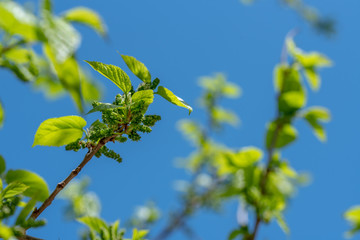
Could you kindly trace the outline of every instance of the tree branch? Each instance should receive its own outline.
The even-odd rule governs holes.
[[[35,208],[30,217],[31,218],[35,220],[47,207],[51,205],[52,202],[58,194],[59,192],[63,190],[72,179],[78,175],[78,174],[83,168],[102,147],[108,142],[112,139],[118,135],[112,135],[112,136],[101,139],[97,145],[92,149],[91,148],[85,156],[83,160],[78,166],[78,167],[73,170],[72,171],[66,179],[59,183],[57,185],[55,189],[51,194],[43,203],[40,207],[39,209]]]

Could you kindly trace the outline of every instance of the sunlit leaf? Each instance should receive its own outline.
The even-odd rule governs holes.
[[[11,48],[10,50],[6,51],[3,55],[5,58],[15,63],[19,64],[28,63],[30,60],[30,56],[33,54],[31,50],[23,48]]]
[[[121,55],[126,64],[131,71],[141,80],[146,83],[150,83],[151,81],[151,75],[146,66],[135,58],[131,56]]]
[[[158,90],[156,93],[175,105],[186,108],[189,110],[189,114],[193,111],[192,107],[190,107],[186,102],[185,104],[184,100],[178,97],[165,87],[160,86],[159,85]]]
[[[219,107],[214,107],[212,110],[211,114],[215,121],[219,123],[228,123],[234,126],[235,126],[239,123],[239,119],[237,116],[237,115],[230,111]]]
[[[305,76],[311,88],[316,91],[317,90],[320,88],[321,83],[321,79],[319,75],[317,73],[313,67],[307,67],[309,68],[305,68],[304,71]]]
[[[1,101],[0,103],[0,129],[3,125],[5,116],[3,107]]]
[[[260,161],[263,155],[262,151],[259,149],[255,147],[245,147],[241,149],[239,149],[241,150],[234,154],[234,158],[232,159],[232,163],[238,167],[246,167],[251,165],[255,163],[256,162]]]
[[[101,219],[97,217],[94,217],[86,216],[84,217],[78,218],[77,220],[82,223],[86,225],[92,230],[98,233],[101,233],[102,230],[106,230],[108,228],[106,223]]]
[[[13,239],[14,235],[12,230],[11,228],[7,226],[2,223],[0,225],[0,235],[4,240],[8,240]]]
[[[39,145],[48,146],[60,146],[68,144],[82,137],[83,129],[86,125],[86,121],[82,118],[78,116],[67,116],[63,117],[55,118],[48,119],[41,123],[35,135],[33,146]]]
[[[136,103],[134,102],[144,101],[145,104],[148,105],[152,103],[154,97],[153,90],[142,90],[144,91],[139,91],[134,93],[132,97],[132,102]]]
[[[36,174],[26,170],[9,170],[7,173],[5,178],[7,183],[9,184],[17,182],[22,183],[27,186],[29,187],[23,194],[28,197],[35,198],[39,201],[44,201],[49,195],[49,190],[47,185],[45,181],[41,177]]]
[[[130,240],[144,240],[144,237],[147,235],[148,231],[149,230],[138,230],[135,228],[134,230],[133,228],[133,232],[132,239]]]
[[[89,61],[85,61],[97,71],[109,79],[121,89],[124,93],[128,93],[131,89],[132,87],[130,79],[126,73],[123,70],[116,66],[112,65],[105,64],[100,62]]]
[[[1,194],[2,194],[2,198],[10,198],[14,196],[18,195],[22,193],[27,189],[29,188],[28,186],[22,183],[18,182],[12,182],[5,188]]]
[[[106,103],[99,103],[99,105],[94,108],[87,113],[88,114],[99,111],[110,110],[108,109],[124,108],[124,107],[117,105]]]
[[[273,122],[268,125],[268,128],[266,136],[266,147],[268,148],[273,147],[277,148],[281,148],[286,146],[292,142],[297,139],[297,133],[296,129],[289,124],[284,124],[280,126],[274,122]]]
[[[23,36],[22,37],[29,41],[33,41],[38,39],[38,31],[36,21],[36,17],[31,13],[27,11],[20,5],[13,1],[0,1],[0,27],[10,34]]]
[[[323,107],[311,107],[304,111],[301,115],[309,124],[312,128],[317,138],[322,141],[326,141],[326,133],[323,127],[320,122],[326,122],[330,121],[331,118],[329,110]]]
[[[355,206],[351,208],[345,212],[344,216],[347,221],[349,221],[354,224],[360,224],[360,206]]]
[[[0,157],[0,174],[4,173],[6,169],[6,164],[5,160],[1,154]]]
[[[63,19],[52,15],[49,11],[42,11],[43,20],[40,26],[47,40],[47,42],[55,56],[55,61],[60,64],[62,63],[74,54],[74,53],[78,48],[80,44],[80,36],[78,32],[67,22]]]
[[[102,35],[106,35],[106,27],[103,21],[98,13],[88,8],[82,7],[77,7],[69,10],[64,13],[63,18],[68,21],[81,23],[90,27],[97,31],[98,33]]]

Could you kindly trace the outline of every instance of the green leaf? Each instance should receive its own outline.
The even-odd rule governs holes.
[[[142,90],[144,91],[139,91],[134,93],[132,96],[132,102],[135,103],[140,101],[144,101],[145,104],[148,105],[152,103],[154,98],[154,95],[153,90]]]
[[[132,87],[130,79],[126,73],[120,68],[116,66],[112,65],[105,64],[100,62],[88,61],[84,61],[87,62],[91,67],[92,65],[93,69],[97,71],[109,79],[121,89],[124,93],[128,93],[131,89]]]
[[[284,112],[293,111],[301,108],[305,106],[306,102],[306,97],[304,92],[300,91],[288,91],[290,92],[286,92],[280,95],[279,102],[279,107],[280,111]]]
[[[266,146],[269,150],[270,147],[281,148],[286,146],[295,140],[296,140],[297,136],[297,132],[295,128],[289,124],[285,124],[280,127],[274,122],[273,122],[268,125],[268,128],[266,136]]]
[[[0,174],[4,173],[6,169],[6,164],[5,160],[1,154],[0,157]]]
[[[232,159],[232,163],[238,167],[242,167],[242,168],[250,166],[255,163],[259,161],[262,158],[263,154],[261,150],[255,147],[244,147],[238,152],[234,154],[234,158]]]
[[[4,240],[8,240],[13,239],[14,235],[12,230],[11,228],[7,226],[2,223],[0,225],[0,235]]]
[[[332,64],[331,60],[329,59],[325,56],[317,52],[313,52],[307,53],[297,52],[296,57],[296,58],[300,63],[300,64],[304,66],[304,68],[311,67],[330,67]]]
[[[17,195],[22,194],[25,190],[29,188],[28,186],[22,183],[18,182],[12,182],[3,190],[2,194],[2,198],[10,198]]]
[[[12,48],[4,53],[3,55],[6,59],[18,64],[22,64],[27,63],[30,61],[32,53],[32,51],[28,49],[18,47],[16,48]]]
[[[88,112],[87,114],[93,113],[94,112],[107,110],[111,109],[122,108],[126,108],[121,106],[108,103],[100,103],[100,104]]]
[[[82,223],[86,225],[92,230],[98,233],[99,233],[103,232],[101,231],[108,228],[107,224],[101,219],[97,217],[86,216],[84,217],[78,218],[77,220]]]
[[[58,17],[53,16],[51,13],[46,10],[42,12],[43,20],[40,25],[43,32],[47,40],[47,43],[50,47],[55,56],[55,61],[58,63],[62,63],[74,55],[75,52],[78,48],[81,42],[79,33],[75,30],[73,26],[63,19]]]
[[[41,3],[41,7],[43,11],[46,10],[44,11],[52,12],[52,7],[53,9],[52,5],[52,1],[50,0],[42,0]]]
[[[123,59],[128,67],[134,74],[135,75],[144,82],[146,83],[150,83],[151,81],[151,75],[146,66],[135,58],[131,56],[121,55]]]
[[[212,112],[211,110],[211,115],[214,120],[219,123],[227,123],[232,125],[235,126],[239,123],[239,119],[236,114],[228,110],[224,109],[220,107],[213,107]]]
[[[311,126],[314,133],[317,138],[321,141],[326,141],[327,138],[326,133],[323,127],[320,123],[321,122],[326,122],[330,121],[331,118],[330,113],[326,108],[320,107],[311,107],[304,111],[301,115],[309,124]]]
[[[20,5],[12,1],[0,1],[0,28],[4,29],[7,32],[12,35],[18,35],[22,36],[25,40],[30,41],[34,41],[38,39],[38,31],[36,23],[36,17],[31,13],[27,11]]]
[[[5,117],[3,116],[5,116],[4,111],[1,101],[0,103],[0,128],[3,126],[4,120]]]
[[[133,230],[132,240],[143,240],[146,235],[148,234],[148,230],[137,230],[136,228],[134,229]]]
[[[106,34],[106,27],[103,21],[98,13],[88,8],[82,7],[77,7],[71,9],[64,13],[63,18],[68,21],[80,23],[88,26],[92,28],[104,37]]]
[[[184,100],[178,97],[169,90],[166,88],[162,86],[160,86],[159,85],[158,90],[156,93],[164,98],[168,101],[175,105],[186,108],[189,110],[189,114],[193,111],[192,107],[190,107],[186,102],[185,104]]]
[[[39,201],[45,201],[49,195],[49,190],[47,185],[45,181],[41,177],[36,174],[29,171],[23,170],[9,170],[7,173],[5,178],[7,183],[9,184],[17,182],[22,183],[29,187],[26,191],[25,189],[24,195],[33,198],[35,198]]]
[[[344,217],[348,222],[349,220],[352,224],[357,225],[355,224],[360,224],[360,206],[355,206],[351,208],[345,212]]]
[[[313,67],[308,67],[304,69],[304,73],[307,80],[312,90],[313,90],[317,91],[320,87],[321,83],[321,79],[319,75],[318,75]]]
[[[54,118],[48,119],[41,123],[35,135],[33,146],[39,145],[48,146],[60,146],[68,144],[73,142],[78,139],[82,137],[83,129],[86,125],[86,121],[82,118],[78,116],[64,116],[66,117]]]
[[[277,214],[276,215],[276,220],[278,224],[285,234],[289,235],[290,234],[290,230],[285,220],[284,219],[284,218],[281,213]]]

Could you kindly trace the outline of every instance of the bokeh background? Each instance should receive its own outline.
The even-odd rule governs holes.
[[[198,78],[218,72],[224,72],[229,80],[241,86],[243,93],[241,99],[225,101],[223,105],[235,111],[241,119],[241,125],[236,128],[228,127],[216,138],[234,149],[251,145],[264,148],[265,124],[275,116],[275,96],[272,82],[273,68],[279,61],[284,38],[291,29],[298,28],[299,32],[295,39],[298,46],[305,50],[315,50],[326,54],[335,63],[333,67],[321,70],[322,82],[321,90],[316,93],[309,91],[309,105],[321,105],[331,109],[333,120],[326,126],[329,140],[324,144],[318,142],[305,122],[298,122],[296,126],[300,134],[296,143],[286,148],[283,154],[295,169],[311,173],[312,177],[311,184],[299,190],[285,214],[292,233],[287,237],[275,223],[265,227],[261,226],[259,239],[344,239],[344,232],[350,228],[341,215],[351,206],[360,202],[360,154],[359,150],[360,116],[360,59],[359,0],[340,1],[326,0],[311,1],[312,5],[323,14],[333,17],[336,21],[337,33],[329,37],[319,34],[295,12],[283,6],[277,1],[258,1],[249,7],[236,0],[184,0],[84,1],[54,0],[55,13],[60,13],[75,6],[82,5],[96,10],[103,17],[108,27],[110,38],[106,41],[84,26],[76,26],[82,35],[82,45],[77,54],[78,59],[99,61],[127,68],[117,52],[135,57],[145,63],[152,75],[194,107],[194,111],[189,117],[186,110],[174,106],[157,97],[149,112],[163,116],[150,135],[143,136],[142,141],[137,143],[118,144],[111,147],[119,152],[124,160],[121,164],[105,158],[93,159],[80,175],[87,175],[91,177],[90,189],[97,193],[102,203],[102,217],[110,222],[119,219],[127,220],[136,206],[144,204],[148,200],[155,201],[166,217],[166,211],[178,207],[178,194],[173,188],[174,180],[187,179],[188,175],[183,169],[174,168],[174,159],[188,156],[193,149],[176,128],[177,121],[184,118],[197,119],[205,122],[205,115],[198,107],[197,99],[202,92],[197,83]],[[70,97],[66,96],[55,101],[46,98],[44,94],[17,80],[10,72],[0,70],[0,97],[6,112],[5,126],[0,132],[0,151],[6,160],[9,169],[23,168],[36,172],[44,178],[52,189],[81,161],[84,153],[65,152],[63,148],[31,146],[35,132],[40,123],[48,118],[79,114]],[[219,215],[202,211],[189,222],[203,239],[213,240],[223,239],[236,225],[237,201],[228,203]],[[62,200],[57,200],[41,215],[49,221],[46,227],[31,231],[31,235],[47,239],[76,239],[80,223],[64,221],[63,211],[66,203]],[[94,72],[93,76],[102,84],[103,101],[111,102],[119,89],[105,78]],[[186,238],[180,233],[176,233],[169,239],[178,240]],[[165,218],[151,231],[155,233],[164,225]],[[99,116],[95,114],[84,117],[90,123]],[[126,70],[134,80],[138,80]]]

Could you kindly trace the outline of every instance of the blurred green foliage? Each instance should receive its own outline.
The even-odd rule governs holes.
[[[20,239],[25,239],[25,233],[26,229],[39,227],[45,224],[45,220],[39,220],[27,219],[31,213],[36,203],[44,201],[48,197],[49,193],[48,187],[45,181],[41,177],[34,173],[26,170],[6,170],[6,164],[4,159],[0,154],[0,234],[0,238],[7,240]]]
[[[9,70],[20,80],[27,83],[31,83],[36,89],[42,89],[48,97],[57,97],[66,92],[71,96],[79,111],[84,112],[84,103],[89,103],[100,98],[99,86],[95,83],[87,72],[82,67],[76,57],[76,52],[80,45],[81,37],[77,30],[73,27],[73,23],[79,23],[88,26],[96,31],[104,37],[106,34],[106,27],[101,18],[96,12],[90,9],[82,7],[73,8],[58,16],[53,13],[51,0],[42,0],[37,15],[31,10],[13,1],[1,0],[0,5],[0,67]],[[39,45],[42,52],[37,51]]]
[[[327,36],[331,36],[335,34],[336,33],[336,29],[335,27],[336,23],[334,19],[330,17],[327,17],[321,16],[315,8],[310,6],[302,1],[304,0],[281,0],[281,3],[286,6],[292,9],[304,19],[318,32]],[[250,4],[256,1],[257,0],[241,0],[239,1],[245,4]]]

